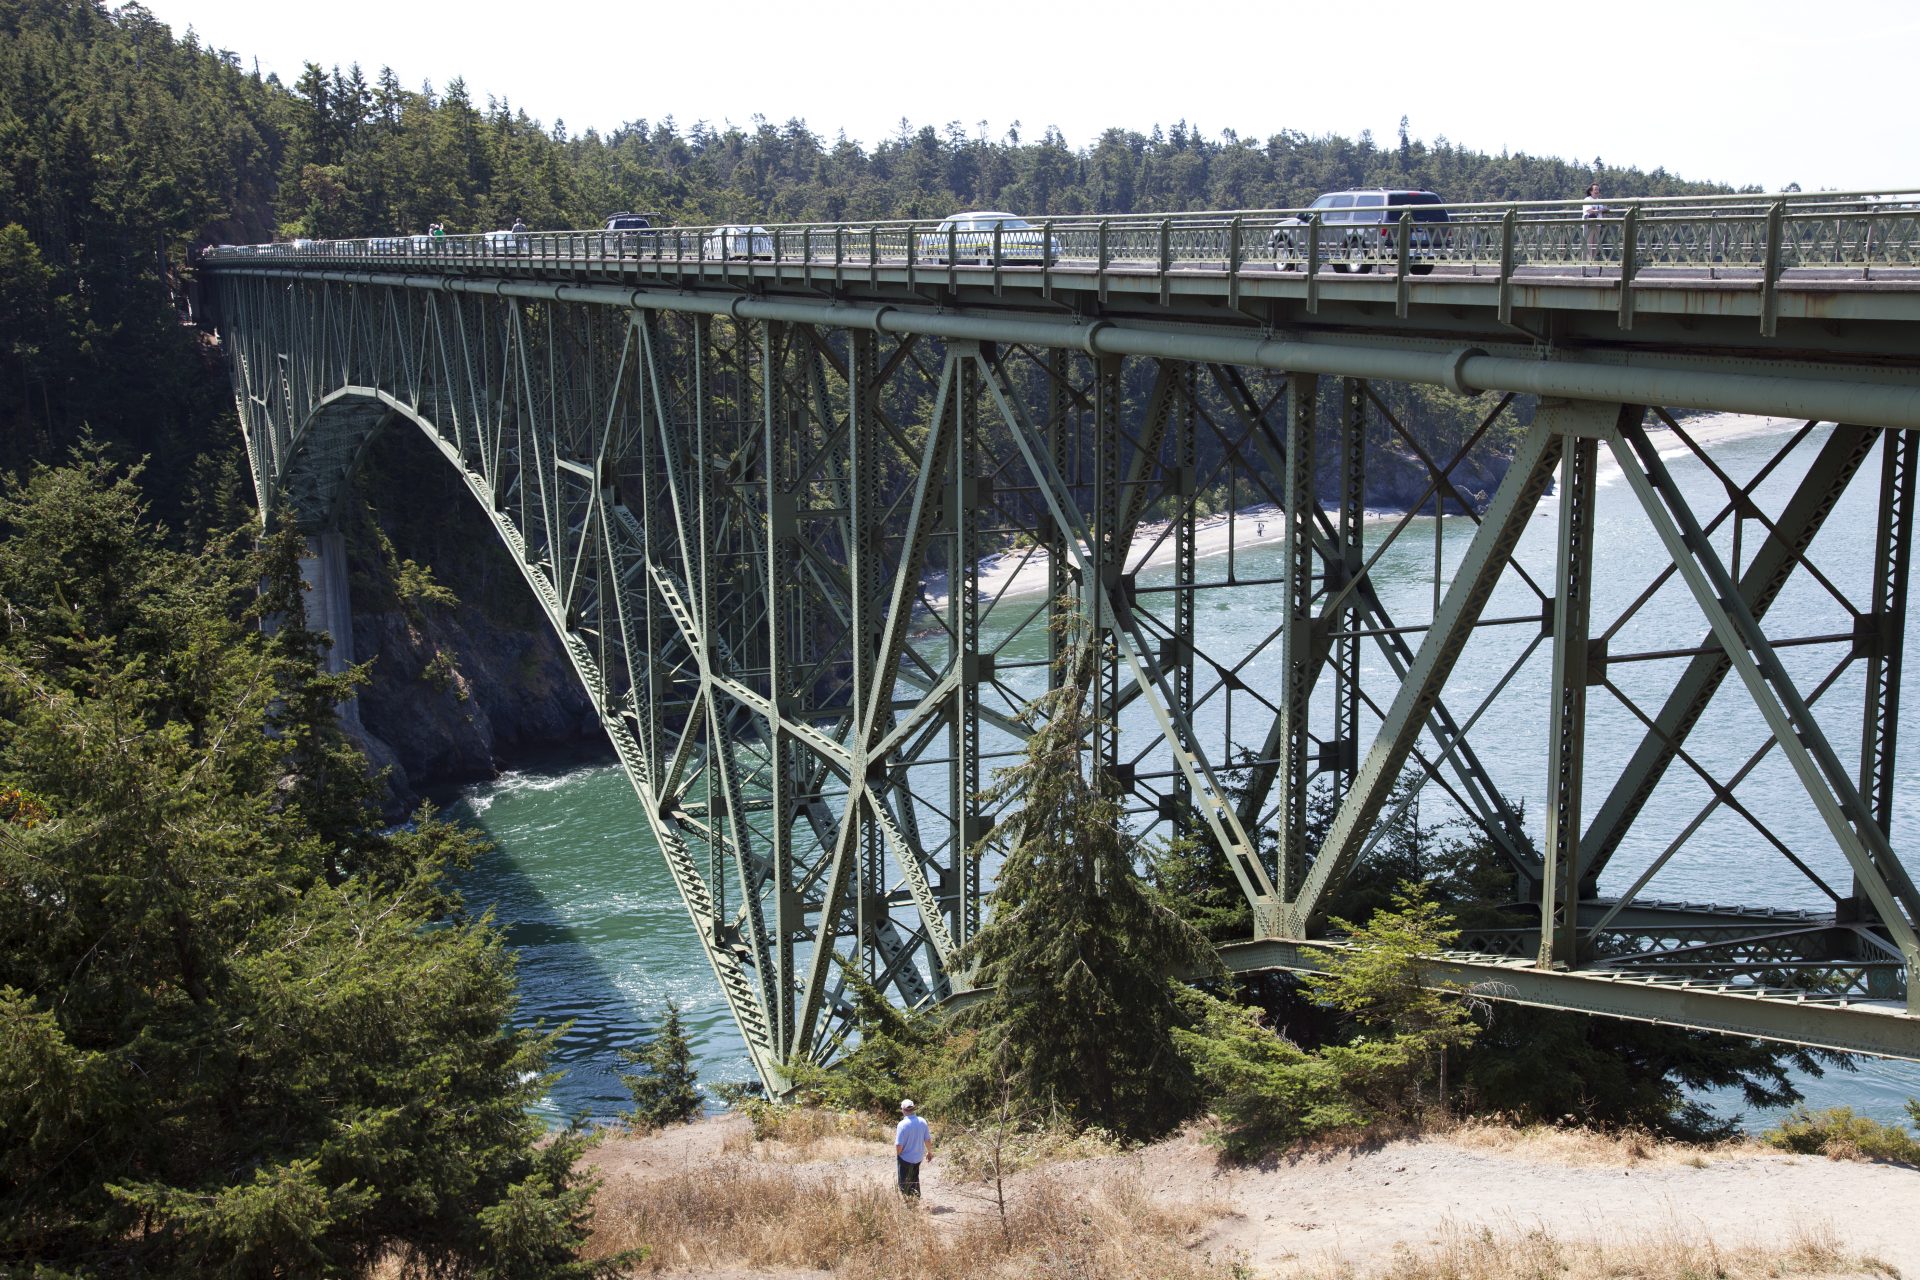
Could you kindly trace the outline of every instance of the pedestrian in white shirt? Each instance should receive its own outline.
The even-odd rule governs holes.
[[[1607,215],[1608,209],[1602,200],[1600,184],[1596,181],[1590,184],[1582,204],[1582,218],[1586,225],[1586,236],[1589,259],[1598,259],[1601,237],[1601,219]]]
[[[916,1114],[916,1103],[911,1099],[903,1099],[900,1105],[902,1116],[896,1130],[896,1170],[898,1190],[903,1197],[916,1198],[920,1196],[920,1167],[931,1155],[930,1131],[926,1122]]]

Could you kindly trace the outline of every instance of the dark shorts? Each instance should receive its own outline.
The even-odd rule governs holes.
[[[916,1198],[920,1197],[920,1163],[912,1162],[896,1156],[897,1172],[897,1186],[901,1195]]]

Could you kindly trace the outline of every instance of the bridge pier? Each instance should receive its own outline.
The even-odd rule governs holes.
[[[305,619],[309,630],[326,634],[331,642],[323,658],[325,670],[336,675],[354,665],[349,581],[343,532],[329,529],[305,535],[307,552],[299,561],[305,596]],[[342,719],[351,726],[360,726],[357,697],[348,697],[338,709]]]

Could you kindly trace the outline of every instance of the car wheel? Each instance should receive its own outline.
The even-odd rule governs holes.
[[[1411,264],[1409,268],[1412,274],[1421,275],[1431,274],[1434,270],[1435,264],[1429,263]]]

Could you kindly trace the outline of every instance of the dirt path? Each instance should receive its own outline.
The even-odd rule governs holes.
[[[1505,1131],[1394,1141],[1372,1149],[1303,1155],[1248,1168],[1222,1165],[1211,1147],[1191,1133],[1133,1153],[1059,1163],[1013,1177],[1008,1194],[1042,1175],[1087,1189],[1117,1178],[1138,1180],[1157,1201],[1204,1205],[1215,1222],[1197,1247],[1217,1257],[1242,1257],[1255,1275],[1282,1277],[1337,1260],[1367,1268],[1399,1249],[1437,1244],[1449,1229],[1502,1233],[1544,1230],[1563,1240],[1627,1241],[1674,1233],[1710,1238],[1723,1246],[1781,1241],[1829,1226],[1848,1251],[1878,1258],[1908,1277],[1920,1277],[1920,1171],[1902,1167],[1789,1156],[1742,1146],[1699,1154],[1669,1147],[1638,1158],[1620,1144],[1574,1138],[1517,1139]],[[642,1139],[611,1139],[588,1157],[606,1178],[644,1182],[731,1159],[782,1165],[796,1178],[885,1187],[892,1180],[891,1148],[881,1141],[834,1137],[800,1150],[752,1142],[743,1119],[720,1117]],[[948,1231],[992,1210],[984,1185],[958,1182],[935,1153],[925,1175],[926,1200],[935,1222]],[[788,1273],[742,1271],[728,1275],[769,1277]]]

